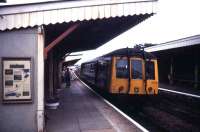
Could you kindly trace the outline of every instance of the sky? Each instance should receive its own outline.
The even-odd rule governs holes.
[[[136,44],[150,43],[157,44],[158,44],[178,39],[195,35],[200,34],[200,0],[159,0],[158,3],[158,13],[153,16],[147,19],[141,23],[124,33],[108,42],[95,50],[87,52],[83,56],[83,58],[79,63],[92,59],[95,57],[100,56],[116,49],[128,47],[132,47]],[[47,1],[45,0],[7,0],[8,3],[14,3],[26,2]],[[52,0],[47,0],[50,1]]]
[[[200,34],[200,0],[159,0],[158,5],[158,13],[134,27],[117,37],[102,46],[98,48],[94,51],[90,51],[89,53],[84,55],[82,60],[77,63],[79,64],[83,62],[94,58],[95,57],[103,55],[116,49],[128,47],[134,47],[135,44],[139,44],[148,43],[158,44],[178,39],[195,35]]]

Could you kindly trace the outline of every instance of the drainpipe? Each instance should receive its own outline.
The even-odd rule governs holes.
[[[198,55],[196,50],[194,57],[196,58],[194,58],[195,62],[194,71],[194,88],[198,88],[198,71],[199,73],[198,68],[198,62],[197,55]]]
[[[170,80],[169,81],[171,86],[173,83],[173,73],[174,69],[173,64],[173,55],[171,58],[170,73],[170,79],[169,77]]]
[[[197,88],[198,86],[198,64],[196,62],[194,70],[194,75],[195,75],[194,79],[195,85],[194,83],[194,88]]]
[[[50,51],[48,59],[49,63],[49,72],[48,70],[49,76],[49,97],[50,99],[53,98],[54,88],[53,89],[54,83],[53,78],[54,80],[53,71],[54,71],[53,68],[53,53],[54,52]]]

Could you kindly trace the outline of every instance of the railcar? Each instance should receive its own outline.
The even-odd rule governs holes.
[[[81,66],[80,77],[84,80],[100,89],[112,94],[120,94],[141,95],[157,95],[158,93],[158,66],[156,57],[150,53],[146,52],[143,50],[136,48],[122,48],[97,58],[93,60],[82,64]]]

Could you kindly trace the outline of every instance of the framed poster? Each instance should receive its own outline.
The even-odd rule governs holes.
[[[2,58],[2,63],[3,71],[2,69],[3,81],[3,102],[6,103],[16,103],[31,102],[32,100],[32,93],[31,82],[32,76],[31,62],[31,58]]]

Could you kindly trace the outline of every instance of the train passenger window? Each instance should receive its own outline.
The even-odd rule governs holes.
[[[116,77],[119,78],[128,78],[128,61],[124,59],[118,59],[116,62]]]
[[[155,80],[155,69],[154,62],[150,61],[147,61],[146,64],[146,78],[151,80]]]
[[[131,61],[131,65],[132,71],[131,69],[132,73],[133,74],[131,74],[133,79],[142,79],[142,61],[140,60],[133,60]]]

